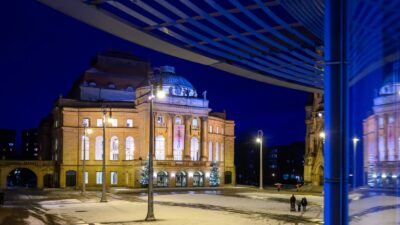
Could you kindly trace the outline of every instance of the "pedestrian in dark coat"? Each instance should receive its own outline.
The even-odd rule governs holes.
[[[301,201],[301,205],[302,205],[304,213],[306,211],[306,207],[308,203],[306,198],[304,196]]]
[[[301,208],[302,204],[300,200],[297,202],[298,212],[302,211],[301,210]]]
[[[290,211],[296,211],[295,205],[296,203],[296,199],[293,193],[290,199]]]

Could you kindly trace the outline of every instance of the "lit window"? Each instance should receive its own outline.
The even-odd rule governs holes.
[[[175,124],[178,125],[182,125],[182,121],[181,117],[176,117],[175,120]]]
[[[102,157],[103,151],[103,137],[101,136],[97,136],[96,139],[95,156],[95,160],[101,160],[104,158]]]
[[[127,119],[126,126],[129,127],[133,127],[133,120],[131,119]]]
[[[98,119],[95,121],[97,121],[96,125],[97,123],[97,127],[102,127],[103,125],[103,119]]]
[[[194,161],[198,161],[199,159],[199,142],[198,138],[194,137],[192,137],[191,142],[191,160]]]
[[[34,148],[34,151],[38,151],[38,148]]]
[[[162,124],[164,123],[163,116],[159,115],[158,117],[157,115],[157,123],[161,125]]]
[[[193,129],[197,129],[198,127],[198,119],[196,118],[195,117],[192,121],[192,127]]]
[[[209,148],[208,157],[208,161],[212,161],[213,159],[213,153],[212,148],[213,146],[212,141],[209,141]]]
[[[216,133],[219,134],[219,127],[217,125],[216,129]]]
[[[209,129],[209,133],[212,133],[213,132],[213,128],[210,124]]]
[[[89,172],[85,171],[84,176],[85,184],[88,184],[88,173]]]
[[[116,88],[115,84],[111,83],[110,82],[107,86],[109,87],[107,88],[114,89]]]
[[[82,145],[82,152],[81,150],[82,154],[81,159],[83,160],[85,157],[85,160],[89,160],[89,137],[87,136],[82,136],[82,142],[81,147]]]
[[[90,126],[90,122],[89,118],[84,118],[82,121],[82,126],[85,127],[89,127]]]
[[[110,160],[118,160],[118,137],[114,136],[111,138],[110,145]]]
[[[96,184],[102,184],[102,172],[98,172],[97,170],[96,175]]]
[[[111,173],[111,184],[115,185],[115,184],[119,183],[117,181],[118,176],[117,172],[113,171]]]
[[[54,126],[55,128],[59,127],[59,121],[57,120],[55,120]]]
[[[165,138],[162,136],[160,135],[156,137],[155,142],[155,152],[156,160],[164,160],[165,158]]]
[[[96,87],[96,83],[94,81],[90,81],[92,82],[89,82],[89,86],[94,87]]]
[[[130,137],[130,136],[126,138],[126,145],[125,160],[133,160],[134,156],[134,147],[135,149],[134,141],[133,137]]]
[[[113,127],[117,127],[118,125],[118,120],[115,118],[111,118],[110,120],[112,128]]]

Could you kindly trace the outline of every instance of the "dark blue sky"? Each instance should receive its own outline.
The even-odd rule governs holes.
[[[218,111],[226,110],[229,118],[236,121],[236,134],[253,129],[255,135],[257,129],[263,129],[270,145],[284,144],[305,139],[305,116],[304,109],[308,93],[273,86],[246,79],[204,66],[173,57],[138,46],[96,29],[66,16],[33,0],[4,1],[0,10],[1,24],[2,31],[0,37],[0,61],[1,71],[0,106],[1,128],[14,128],[19,130],[23,128],[36,127],[41,119],[47,115],[52,108],[53,101],[61,94],[65,95],[81,73],[88,69],[91,59],[98,53],[110,50],[119,50],[131,53],[143,59],[151,61],[153,66],[172,65],[176,67],[177,73],[186,77],[200,93],[204,90],[208,91],[207,95],[212,109]]]

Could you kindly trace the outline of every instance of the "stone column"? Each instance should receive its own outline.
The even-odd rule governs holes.
[[[191,139],[190,141],[191,133],[191,118],[193,118],[189,115],[186,115],[185,117],[184,115],[185,132],[184,145],[183,160],[190,160],[190,149]]]
[[[172,114],[169,114],[167,122],[167,153],[166,160],[173,160],[173,135],[174,117],[176,115]]]
[[[204,117],[201,117],[201,142],[200,140],[201,147],[200,152],[201,150],[201,161],[208,161],[208,119],[205,115]]]
[[[386,113],[384,116],[384,128],[383,126],[384,132],[384,159],[385,161],[388,160],[388,116]]]

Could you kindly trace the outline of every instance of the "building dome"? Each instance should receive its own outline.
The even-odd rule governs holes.
[[[176,96],[197,97],[197,93],[195,89],[191,83],[185,78],[176,74],[175,73],[175,68],[171,66],[162,66],[154,70],[155,72],[154,76],[151,79],[152,83],[159,88],[162,86],[163,91],[167,93],[167,95]],[[149,78],[147,78],[139,85],[138,89],[149,89]]]

